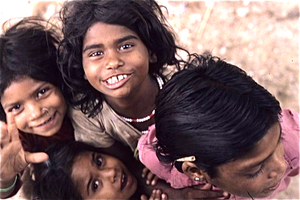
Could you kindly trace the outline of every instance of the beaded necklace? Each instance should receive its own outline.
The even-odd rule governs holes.
[[[121,116],[126,122],[133,123],[141,123],[145,122],[149,120],[153,117],[155,113],[155,109],[154,108],[150,115],[147,116],[142,118],[129,118],[122,116]],[[161,90],[163,86],[164,83],[162,78],[159,75],[155,74],[156,79],[159,86],[160,91]],[[143,134],[146,131],[142,131]]]

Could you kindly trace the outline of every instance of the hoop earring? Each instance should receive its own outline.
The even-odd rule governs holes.
[[[48,116],[52,116],[50,114],[50,112],[48,108],[42,108],[42,111],[46,110],[44,111],[46,111]]]

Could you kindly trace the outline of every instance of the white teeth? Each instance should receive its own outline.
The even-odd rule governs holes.
[[[116,77],[112,77],[112,83],[114,83],[118,82],[118,78]]]
[[[122,80],[128,76],[126,75],[117,75],[119,76],[114,76],[108,79],[107,78],[107,82],[110,84],[113,84]]]
[[[119,75],[118,78],[119,82],[120,81],[125,78],[123,76],[123,75]]]

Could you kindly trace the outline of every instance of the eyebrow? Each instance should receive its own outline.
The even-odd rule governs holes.
[[[40,84],[27,96],[33,97],[31,96],[33,96],[37,93],[44,87],[46,87],[44,86],[51,83],[45,82]],[[3,109],[5,109],[9,107],[16,106],[14,105],[20,104],[20,102],[24,101],[22,100],[23,101],[18,101],[14,102],[4,105],[3,104]]]
[[[93,177],[91,176],[88,182],[87,187],[87,193],[89,197],[89,190]],[[92,162],[91,160],[92,165],[94,165],[95,157],[95,152],[93,152],[92,155]]]
[[[116,40],[115,43],[121,43],[127,40],[134,39],[139,39],[135,36],[133,35],[130,35],[126,36]],[[88,50],[91,49],[100,48],[104,46],[103,44],[90,44],[92,45],[88,45],[83,49],[83,53],[84,53]]]
[[[250,164],[252,165],[247,166],[242,170],[245,171],[252,168],[260,165],[270,158],[274,153],[274,150],[272,153],[263,160],[256,163]],[[280,124],[279,123],[280,129],[280,133],[278,141],[276,146],[277,148],[277,146],[281,140],[282,133],[282,129]]]

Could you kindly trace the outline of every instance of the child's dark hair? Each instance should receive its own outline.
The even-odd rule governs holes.
[[[57,65],[57,47],[59,40],[59,35],[55,26],[41,19],[34,17],[26,17],[10,27],[11,19],[5,22],[2,27],[4,33],[0,37],[0,97],[8,86],[13,82],[27,76],[36,80],[48,82],[60,88],[62,81],[60,72]],[[5,114],[2,105],[0,107],[0,120],[5,122]]]
[[[81,154],[87,151],[92,151],[93,149],[88,145],[84,143],[80,142],[70,141],[72,142],[61,142],[52,144],[46,151],[50,159],[45,162],[37,164],[34,164],[33,173],[34,178],[31,184],[33,189],[32,193],[33,197],[37,197],[39,199],[55,199],[60,200],[71,199],[78,200],[82,198],[73,181],[71,177],[72,169],[75,159]]]
[[[151,53],[157,56],[157,63],[150,63],[149,74],[155,73],[165,78],[163,73],[166,69],[166,64],[170,65],[174,65],[179,69],[179,62],[176,56],[178,49],[185,50],[175,45],[175,38],[173,33],[169,28],[160,6],[153,0],[124,0],[120,1],[112,0],[82,0],[80,1],[74,1],[66,2],[60,13],[63,24],[63,30],[64,38],[60,44],[59,51],[59,62],[65,83],[68,87],[68,91],[64,92],[70,96],[66,99],[73,107],[80,108],[82,112],[90,115],[94,115],[101,110],[103,98],[99,92],[90,85],[88,81],[84,79],[84,71],[82,65],[82,47],[85,34],[89,27],[96,22],[104,22],[104,23],[124,26],[136,33]]]
[[[49,155],[49,160],[42,163],[36,164],[33,165],[32,178],[27,178],[27,188],[25,188],[25,192],[27,196],[31,198],[35,198],[43,200],[55,199],[56,200],[64,200],[68,199],[72,200],[78,200],[83,199],[76,185],[71,176],[74,162],[75,162],[77,157],[82,154],[89,151],[93,152],[97,152],[107,154],[115,157],[121,160],[125,165],[131,164],[136,165],[131,162],[129,162],[127,158],[120,158],[119,155],[115,155],[108,153],[106,149],[97,148],[86,143],[81,142],[77,141],[64,141],[60,142],[54,143],[47,148],[45,152]],[[138,199],[141,191],[137,190],[136,193],[129,199]],[[124,162],[125,159],[128,162]]]
[[[189,156],[196,156],[195,164],[201,169],[205,169],[212,179],[217,176],[216,167],[244,156],[252,150],[260,139],[262,139],[270,127],[279,121],[279,116],[281,109],[278,101],[265,89],[257,83],[241,69],[222,60],[216,57],[195,55],[193,61],[186,65],[184,70],[177,73],[166,83],[164,87],[159,93],[156,100],[156,115],[155,113],[157,137],[158,141],[156,148],[157,150],[157,155],[162,162],[171,163],[175,163],[175,167],[181,171],[181,166],[182,162],[175,162],[176,159]]]

